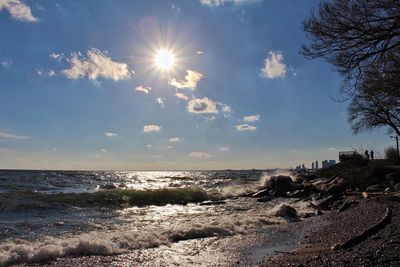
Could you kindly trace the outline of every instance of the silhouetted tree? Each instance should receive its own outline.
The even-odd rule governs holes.
[[[388,126],[390,130],[400,136],[400,56],[396,58],[393,57],[385,66],[385,68],[379,68],[372,65],[365,72],[362,79],[356,88],[355,94],[348,108],[348,119],[354,133],[358,133],[364,130],[369,130],[378,127]]]
[[[308,19],[303,22],[303,29],[312,43],[308,46],[303,46],[302,53],[307,57],[312,59],[319,58],[324,58],[336,67],[339,72],[343,75],[344,79],[343,85],[340,92],[347,96],[353,96],[359,84],[363,79],[367,69],[372,65],[379,69],[390,59],[392,50],[400,48],[400,0],[334,0],[321,3],[317,14],[312,13]]]

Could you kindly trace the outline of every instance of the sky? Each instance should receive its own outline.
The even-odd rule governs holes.
[[[301,28],[302,22],[320,3],[316,0],[204,0],[114,1],[0,0],[0,168],[31,169],[100,169],[155,170],[283,168],[304,164],[311,167],[311,161],[338,158],[338,151],[374,149],[376,157],[383,156],[383,150],[394,143],[384,128],[354,136],[347,121],[346,111],[348,103],[335,101],[342,79],[333,66],[321,59],[309,60],[300,54],[301,46],[309,42]]]

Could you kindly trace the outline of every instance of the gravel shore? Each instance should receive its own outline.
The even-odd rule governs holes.
[[[365,199],[358,197],[346,200],[355,200],[355,204],[348,209],[340,213],[333,211],[322,216],[323,220],[327,222],[325,226],[312,233],[304,238],[304,244],[289,253],[279,256],[265,258],[260,266],[336,266],[400,266],[400,201],[400,194],[391,194],[389,195],[383,195]],[[336,250],[330,249],[336,244],[341,244],[350,238],[361,233],[366,229],[374,225],[380,221],[384,215],[386,208],[390,208],[392,212],[390,223],[380,230],[358,244],[346,249],[340,248]]]

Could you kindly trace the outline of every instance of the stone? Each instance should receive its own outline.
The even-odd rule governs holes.
[[[265,190],[261,190],[251,195],[251,197],[256,198],[267,196],[271,195],[269,194],[269,190],[267,189],[263,189]]]
[[[377,184],[369,186],[368,186],[365,191],[368,192],[374,192],[383,191],[381,185]]]
[[[400,183],[400,172],[395,172],[387,174],[386,173],[385,179],[387,183],[393,186],[398,183]]]
[[[275,214],[276,216],[286,218],[297,218],[298,214],[296,209],[288,205],[284,204],[283,204],[276,210]]]
[[[271,200],[271,197],[269,196],[264,196],[257,198],[257,201],[260,202],[266,202]]]
[[[292,188],[293,181],[290,176],[280,175],[276,176],[272,176],[268,181],[266,185],[266,187],[272,191],[274,197],[275,196],[286,196],[286,192],[291,191],[293,187]]]
[[[394,191],[398,192],[399,190],[400,192],[400,183],[398,183],[394,185]]]

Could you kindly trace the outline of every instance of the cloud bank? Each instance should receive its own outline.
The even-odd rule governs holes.
[[[179,89],[188,89],[195,90],[199,81],[202,79],[203,76],[204,75],[199,72],[198,72],[191,70],[186,70],[187,74],[184,78],[184,80],[178,81],[174,78],[170,80],[169,81],[168,83],[173,86]]]
[[[0,131],[0,140],[26,140],[31,138],[27,136],[24,136],[7,132],[3,131]]]
[[[198,99],[200,98],[190,100],[187,105],[187,110],[191,113],[203,114],[207,114],[218,113],[218,111],[216,107],[216,105],[213,101],[206,97],[205,97],[201,99]]]
[[[61,73],[70,79],[78,79],[86,77],[90,80],[96,80],[100,77],[117,81],[126,79],[130,78],[130,73],[127,64],[114,61],[109,57],[97,49],[93,48],[87,52],[87,57],[82,56],[80,52],[72,53],[71,58],[67,59],[70,63],[70,68],[62,70]]]
[[[8,11],[13,18],[20,21],[31,22],[35,22],[39,19],[36,18],[32,15],[30,7],[23,3],[22,1],[18,0],[0,0],[0,11],[4,9]]]
[[[212,156],[204,152],[192,152],[189,154],[191,157],[204,159],[209,158]]]
[[[287,68],[287,67],[283,62],[283,56],[282,52],[278,51],[270,51],[268,56],[265,58],[264,62],[264,66],[261,70],[261,76],[265,78],[273,79],[278,78],[282,78],[286,76]]]

